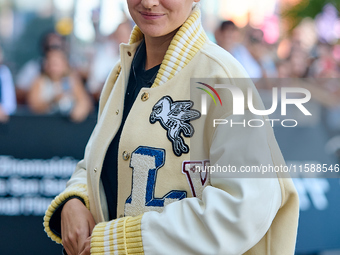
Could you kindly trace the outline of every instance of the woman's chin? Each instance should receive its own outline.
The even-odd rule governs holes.
[[[164,26],[152,26],[149,25],[145,26],[141,26],[140,28],[144,35],[150,37],[154,38],[161,37],[167,34],[168,34],[164,28]]]

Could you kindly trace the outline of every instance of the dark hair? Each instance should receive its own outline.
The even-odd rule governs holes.
[[[59,34],[56,31],[52,30],[48,30],[50,31],[45,31],[40,38],[40,40],[39,47],[40,45],[40,50],[43,56],[50,50],[55,49],[61,49],[64,48],[60,45],[53,45],[49,43],[50,38],[53,36],[59,37],[61,41],[64,41],[64,38]]]
[[[228,21],[223,21],[220,26],[220,30],[223,31],[230,28],[232,29],[236,29],[236,26],[234,22],[230,20],[226,20]]]

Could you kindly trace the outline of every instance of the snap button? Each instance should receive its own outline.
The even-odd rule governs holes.
[[[130,153],[129,153],[126,151],[124,151],[122,155],[123,158],[126,162],[130,157]]]
[[[97,168],[94,168],[94,172],[96,173],[97,172]]]
[[[147,101],[149,98],[149,93],[145,92],[141,95],[141,100],[143,101]]]
[[[128,56],[130,56],[131,58],[132,55],[130,51],[127,52]]]
[[[116,115],[120,114],[119,113],[119,108],[116,112]]]
[[[122,72],[121,71],[121,66],[119,64],[118,69],[118,73]]]

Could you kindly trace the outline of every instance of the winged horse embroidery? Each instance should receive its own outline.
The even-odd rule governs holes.
[[[163,96],[154,106],[152,112],[150,116],[150,121],[153,125],[157,121],[159,121],[163,128],[167,130],[167,137],[172,143],[173,150],[176,156],[181,156],[182,153],[189,153],[189,146],[185,144],[184,140],[181,135],[181,133],[186,137],[192,137],[194,133],[194,128],[189,122],[189,121],[197,119],[201,116],[200,112],[190,108],[194,105],[192,101],[173,101],[171,97],[167,96]]]

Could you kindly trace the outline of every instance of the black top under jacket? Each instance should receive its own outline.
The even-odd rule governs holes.
[[[154,67],[145,71],[146,49],[145,41],[143,41],[138,48],[134,57],[131,67],[128,84],[125,96],[124,104],[124,108],[121,126],[112,141],[107,151],[104,161],[101,174],[101,178],[105,192],[108,206],[110,220],[117,218],[116,212],[117,208],[117,188],[118,170],[117,172],[118,164],[118,157],[123,155],[118,155],[118,147],[121,134],[126,119],[141,88],[145,87],[150,88],[154,81],[158,72],[160,65]]]

